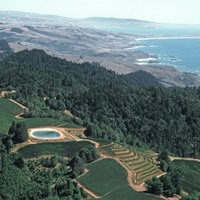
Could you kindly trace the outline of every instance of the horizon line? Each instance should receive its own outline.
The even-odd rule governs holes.
[[[82,20],[90,18],[96,18],[113,19],[130,20],[135,20],[145,22],[161,24],[166,24],[177,25],[181,25],[196,26],[200,26],[200,23],[179,23],[165,22],[161,22],[153,21],[146,19],[131,18],[125,17],[124,18],[112,16],[91,16],[80,18],[74,17],[70,17],[56,14],[44,13],[33,12],[17,10],[4,10],[0,9],[0,12],[14,12],[31,14],[47,16],[51,16],[60,17],[68,19]]]

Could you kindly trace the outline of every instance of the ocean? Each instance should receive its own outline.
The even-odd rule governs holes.
[[[161,39],[145,40],[141,40],[137,43],[144,46],[147,45],[146,47],[139,48],[136,50],[140,50],[149,54],[154,55],[158,58],[155,60],[159,62],[158,64],[164,65],[168,65],[176,67],[178,70],[186,72],[194,73],[200,75],[200,38],[198,39]],[[149,64],[148,61],[143,60],[145,61],[139,62],[142,64]],[[154,64],[156,63],[152,63],[152,65]]]
[[[156,59],[159,63],[156,64],[175,66],[174,67],[181,71],[186,72],[192,73],[200,75],[200,38],[196,39],[165,39],[141,40],[137,43],[142,46],[148,46],[143,48],[132,49],[132,51],[140,50],[152,55],[156,55],[158,58]],[[102,30],[113,32],[133,34],[138,36],[151,38],[152,37],[182,37],[180,36],[195,37],[200,36],[200,26],[195,26],[173,25],[168,26],[159,28],[150,29],[146,28],[120,27],[116,28],[112,27],[101,27]],[[139,64],[149,64],[148,60],[142,60]],[[151,65],[155,65],[155,63],[151,63]]]

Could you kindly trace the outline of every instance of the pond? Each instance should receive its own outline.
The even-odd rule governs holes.
[[[36,129],[32,130],[30,134],[31,134],[32,137],[40,139],[57,139],[61,137],[62,137],[62,133],[61,133],[58,131],[54,129],[47,128],[43,128],[41,129]]]

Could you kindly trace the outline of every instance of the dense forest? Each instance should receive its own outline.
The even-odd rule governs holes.
[[[13,52],[9,45],[7,41],[3,40],[0,40],[0,59],[2,59],[9,56],[13,54]]]
[[[200,90],[196,88],[165,88],[160,85],[158,80],[153,76],[145,72],[141,71],[127,75],[118,75],[97,65],[88,63],[78,64],[47,55],[44,51],[39,50],[25,51],[14,54],[0,62],[0,90],[16,90],[17,92],[12,94],[8,94],[6,98],[12,98],[23,104],[29,108],[25,113],[25,117],[52,117],[55,111],[61,112],[66,109],[71,111],[75,115],[81,118],[78,122],[87,127],[85,134],[89,136],[101,138],[106,138],[126,143],[140,147],[145,145],[160,153],[164,148],[179,156],[188,157],[200,157],[200,148],[199,144],[200,140]]]

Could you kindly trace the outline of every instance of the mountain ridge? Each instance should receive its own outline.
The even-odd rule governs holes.
[[[162,24],[160,23],[150,21],[137,19],[128,18],[124,18],[106,17],[95,17],[77,18],[73,18],[59,15],[51,14],[44,14],[31,12],[21,11],[2,10],[0,10],[0,11],[0,18],[2,14],[3,15],[12,16],[17,16],[26,17],[23,15],[27,15],[31,17],[51,18],[56,18],[66,20],[71,20],[75,22],[76,21],[93,20],[103,20],[119,22],[119,21],[128,22],[146,23],[157,24]]]

